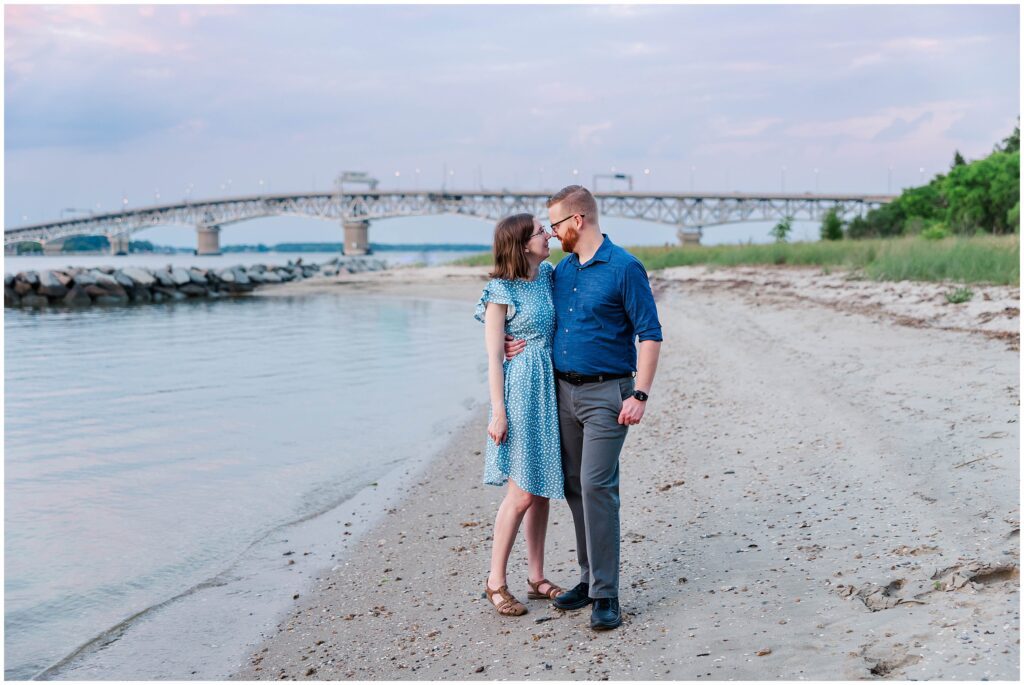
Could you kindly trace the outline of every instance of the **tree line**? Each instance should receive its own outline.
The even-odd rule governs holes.
[[[963,235],[1020,233],[1020,138],[1019,123],[1010,135],[994,146],[992,153],[981,159],[969,162],[956,150],[949,172],[936,175],[927,185],[905,189],[894,201],[844,223],[833,209],[825,216],[821,227],[821,239],[826,240],[873,238],[920,234],[928,238],[939,238],[952,234]]]

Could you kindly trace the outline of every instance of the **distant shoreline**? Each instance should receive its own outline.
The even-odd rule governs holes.
[[[341,253],[342,243],[283,243],[272,246],[258,245],[227,245],[221,247],[221,254],[258,253],[276,253],[280,254],[299,253],[319,253],[336,254]],[[459,244],[382,244],[370,243],[370,252],[458,252],[477,253],[491,251],[491,245]],[[132,250],[129,254],[195,254],[195,248],[188,247],[154,246],[154,249]],[[61,255],[77,256],[100,255],[109,253],[103,249],[61,251]],[[27,257],[36,256],[52,256],[41,251],[5,252],[6,255]]]

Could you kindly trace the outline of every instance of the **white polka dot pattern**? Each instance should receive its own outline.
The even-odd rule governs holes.
[[[493,279],[487,284],[476,307],[475,318],[484,323],[487,301],[509,305],[505,327],[506,333],[527,341],[525,349],[511,360],[504,362],[504,394],[509,427],[506,442],[498,446],[488,436],[485,456],[484,483],[501,486],[510,478],[522,489],[536,495],[556,499],[564,499],[564,483],[561,459],[557,404],[552,362],[552,341],[554,333],[555,315],[552,297],[552,281],[553,265],[542,261],[535,281]]]

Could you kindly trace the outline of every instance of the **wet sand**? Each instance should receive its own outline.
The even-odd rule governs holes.
[[[480,484],[486,415],[479,410],[373,528],[351,541],[335,565],[321,571],[235,677],[247,679],[678,679],[874,679],[1017,680],[1019,670],[1019,305],[1015,288],[977,289],[973,308],[940,303],[949,286],[938,284],[878,284],[811,269],[722,269],[670,269],[652,277],[666,338],[645,422],[631,430],[621,457],[623,627],[604,634],[589,630],[589,609],[564,613],[526,597],[526,563],[521,538],[509,567],[510,589],[531,608],[522,618],[499,617],[481,594],[490,554],[490,530],[502,489]],[[463,299],[472,308],[487,270],[444,267],[368,274],[329,283],[310,281],[264,290],[265,296],[359,291]],[[546,576],[566,587],[577,582],[571,519],[564,502],[553,503]]]

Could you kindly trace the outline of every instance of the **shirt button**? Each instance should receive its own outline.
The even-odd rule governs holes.
[[[568,329],[564,329],[566,333],[568,333]]]
[[[573,288],[573,292],[575,292],[578,290],[575,288]]]
[[[573,308],[569,308],[569,311],[572,312],[573,310]]]

